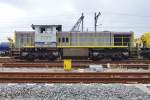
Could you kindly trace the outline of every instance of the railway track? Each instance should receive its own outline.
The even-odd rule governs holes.
[[[104,60],[93,61],[91,60],[86,59],[76,60],[71,60],[74,62],[84,62],[91,63],[89,62],[95,63],[99,63],[103,64],[108,63],[113,63],[117,64],[122,63],[141,63],[150,64],[150,59],[138,59],[130,58],[132,59],[118,61]],[[0,63],[11,63],[9,62],[14,63],[32,63],[30,62],[35,63],[48,63],[59,62],[63,62],[63,60],[47,61],[49,60],[38,60],[30,61],[18,59],[16,59],[12,57],[0,57]]]
[[[148,69],[148,68],[150,65],[150,64],[140,63],[118,63],[113,62],[108,64],[109,63],[101,63],[87,62],[73,62],[72,64],[73,68],[88,68],[90,64],[91,65],[96,64],[100,64],[104,66],[105,67],[109,67],[107,66],[114,67],[129,68],[139,68]],[[63,69],[63,62],[53,62],[49,63],[0,63],[0,67],[13,67],[11,68],[16,67],[29,67],[27,68],[34,67],[62,67]]]
[[[104,60],[100,61],[84,60],[73,60],[72,63],[74,68],[85,68],[90,66],[88,65],[96,64],[100,64],[107,67],[107,66],[109,62],[109,65],[114,67],[116,66],[126,68],[142,68],[147,69],[150,65],[150,60],[144,59],[145,60],[140,59],[142,60],[138,59],[128,59],[130,60],[118,61]],[[20,60],[12,58],[8,58],[10,57],[6,58],[0,58],[0,67],[63,67],[63,60],[50,61],[42,60],[36,60],[33,62],[28,62],[24,60]]]
[[[94,73],[90,72],[82,73],[73,72],[73,73],[68,72],[60,73],[39,73],[31,72],[33,73],[23,72],[16,72],[18,73],[10,72],[1,72],[0,75],[0,83],[150,83],[150,73],[138,72],[127,72],[121,73],[115,72],[111,72],[105,73],[107,72],[99,73]]]

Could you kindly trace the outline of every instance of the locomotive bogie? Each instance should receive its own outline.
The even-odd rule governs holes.
[[[22,59],[33,60],[37,59],[44,60],[48,60],[46,59],[51,60],[55,60],[59,57],[59,53],[57,49],[58,48],[48,48],[50,49],[46,48],[40,48],[34,47],[36,48],[22,48],[20,52],[20,56]]]
[[[89,53],[90,51],[89,57],[91,58],[89,59],[98,60],[104,59],[119,60],[124,60],[129,58],[129,52],[127,48],[121,48],[123,49],[119,48],[119,49],[114,48],[116,49],[112,48],[108,48],[110,49],[106,48],[104,49],[90,49]]]

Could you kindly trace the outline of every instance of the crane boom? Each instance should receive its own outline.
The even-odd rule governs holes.
[[[83,31],[83,22],[84,16],[82,12],[82,15],[78,20],[75,25],[74,25],[70,31],[72,32],[73,31],[79,31],[80,24],[82,23],[82,33]]]

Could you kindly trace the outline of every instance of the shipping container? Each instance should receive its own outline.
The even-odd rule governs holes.
[[[34,36],[35,32],[31,31],[15,31],[15,48],[17,49],[21,48],[25,46],[34,46],[35,38]]]

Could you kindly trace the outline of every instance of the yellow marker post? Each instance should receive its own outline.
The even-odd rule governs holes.
[[[65,59],[64,62],[64,70],[69,71],[72,69],[72,60],[70,59]]]

